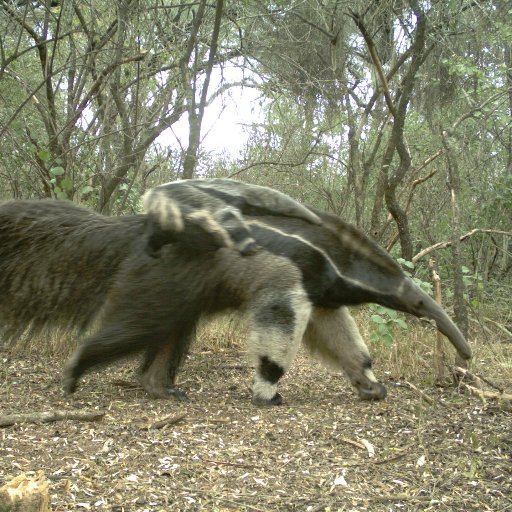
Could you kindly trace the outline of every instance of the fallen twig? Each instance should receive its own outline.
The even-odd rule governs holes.
[[[366,449],[365,445],[357,441],[355,441],[351,439],[343,437],[342,439],[341,437],[341,441],[356,447],[364,450]]]
[[[461,384],[473,395],[478,397],[482,399],[486,398],[490,398],[506,400],[512,402],[512,394],[509,394],[502,392],[489,391],[478,388],[465,383]]]
[[[456,366],[451,370],[455,373],[460,376],[469,378],[471,382],[479,383],[477,384],[481,385],[484,383],[495,389],[500,393],[504,393],[504,389],[502,387],[491,381],[488,378],[472,373],[467,369]]]
[[[135,382],[127,380],[121,379],[115,379],[111,381],[111,384],[117,386],[124,388],[128,390],[141,390],[143,389],[141,385]]]
[[[383,464],[390,462],[392,462],[400,459],[404,457],[408,454],[407,452],[403,452],[393,456],[378,460],[374,460],[374,464],[378,465]]]
[[[184,412],[182,413],[181,413],[169,416],[158,421],[151,425],[149,428],[156,429],[160,429],[164,427],[165,426],[175,424],[183,420],[187,415],[188,414]]]
[[[213,464],[218,465],[228,466],[245,468],[254,469],[256,468],[256,466],[247,464],[231,462],[214,460],[207,459],[206,462]]]
[[[100,419],[104,416],[105,412],[101,411],[73,410],[52,410],[54,411],[39,412],[25,413],[0,416],[0,427],[5,427],[14,425],[20,423],[45,423],[66,420],[91,421],[96,421]]]
[[[385,502],[390,501],[394,502],[399,501],[418,501],[423,502],[432,500],[432,496],[420,496],[398,495],[393,496],[389,495],[390,496],[369,496],[365,497],[365,500],[381,502]]]
[[[412,390],[417,394],[430,405],[434,405],[434,400],[427,395],[426,394],[411,383],[405,380],[405,384]]]
[[[487,398],[491,398],[500,400],[504,400],[512,402],[512,394],[505,393],[503,388],[495,383],[484,377],[474,374],[463,368],[454,365],[451,369],[455,376],[460,378],[463,377],[472,383],[470,384],[461,380],[461,385],[469,391],[471,395],[478,397],[483,401]],[[490,391],[483,389],[484,383],[498,391]],[[475,386],[471,385],[475,383]]]

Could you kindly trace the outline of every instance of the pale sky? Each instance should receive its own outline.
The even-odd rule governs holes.
[[[225,152],[234,157],[238,156],[248,139],[248,135],[244,129],[244,125],[262,121],[262,115],[260,101],[260,94],[256,89],[249,87],[233,87],[226,92],[206,108],[202,126],[202,150],[213,151],[220,153]],[[172,128],[163,132],[156,142],[163,145],[178,146],[177,138],[185,149],[188,144],[188,117],[186,113]],[[224,68],[223,75],[225,81],[230,82],[240,81],[243,77],[242,72],[238,67]],[[215,91],[220,81],[220,73],[214,71],[209,89],[210,93]]]

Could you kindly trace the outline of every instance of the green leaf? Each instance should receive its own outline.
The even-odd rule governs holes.
[[[390,346],[393,344],[393,339],[392,335],[388,333],[381,336],[382,341],[385,345],[389,347]]]
[[[406,260],[403,258],[398,258],[397,261],[402,265],[408,268],[413,269],[415,268],[415,264],[410,261]]]
[[[402,319],[398,318],[399,319],[396,319],[395,323],[401,327],[401,328],[406,329],[408,328],[408,326],[406,322]]]
[[[50,159],[50,155],[51,156],[49,151],[45,149],[42,149],[37,152],[37,156],[44,162],[46,162]]]
[[[390,318],[390,319],[394,320],[397,319],[398,315],[398,313],[396,311],[392,310],[388,310],[387,313]]]
[[[384,319],[379,315],[372,315],[371,318],[372,321],[377,324],[384,324],[386,323],[385,319]]]
[[[50,169],[50,174],[53,176],[60,176],[64,174],[65,172],[64,168],[60,166],[57,166]]]
[[[80,191],[82,195],[83,194],[87,194],[93,191],[95,189],[91,186],[89,185],[85,185],[87,186],[82,187]]]
[[[73,182],[69,179],[66,178],[66,179],[61,180],[61,184],[60,182],[61,187],[65,190],[71,190],[73,187]]]

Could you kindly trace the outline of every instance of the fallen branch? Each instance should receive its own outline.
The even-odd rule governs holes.
[[[500,393],[504,392],[503,388],[485,377],[477,375],[464,368],[456,366],[452,368],[453,372],[460,377],[464,377],[468,378],[471,382],[476,383],[481,386],[485,383],[486,384],[495,389]]]
[[[341,437],[341,441],[356,447],[364,450],[366,449],[365,445],[360,442],[343,437],[342,439]]]
[[[412,390],[417,394],[424,400],[431,405],[434,405],[434,400],[427,395],[426,394],[411,383],[405,380],[405,384]]]
[[[0,416],[0,427],[6,427],[21,423],[45,423],[66,420],[91,421],[96,421],[100,419],[104,416],[105,412],[99,411],[75,410],[54,410],[52,411],[15,414],[11,415],[4,415]]]
[[[489,391],[478,388],[465,383],[461,384],[473,395],[481,399],[490,398],[501,400],[506,400],[512,402],[512,394],[503,393],[494,391]]]
[[[156,422],[148,428],[156,429],[160,429],[164,427],[164,426],[171,425],[175,424],[183,420],[187,415],[184,411],[183,413],[176,414],[162,419]]]
[[[452,371],[456,377],[460,377],[468,379],[471,383],[476,385],[471,385],[461,380],[461,385],[468,390],[470,394],[479,398],[483,401],[487,398],[510,401],[512,403],[512,394],[505,393],[503,388],[495,383],[484,377],[476,375],[463,368],[455,366]],[[490,391],[483,389],[484,383],[497,390],[495,391]]]

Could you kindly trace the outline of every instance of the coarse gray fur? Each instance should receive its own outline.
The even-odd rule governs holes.
[[[280,402],[280,396],[277,392],[277,384],[291,364],[298,346],[299,337],[307,348],[329,366],[346,373],[362,399],[383,399],[387,392],[373,374],[369,352],[346,306],[372,302],[417,316],[433,319],[441,332],[445,334],[463,359],[471,358],[471,349],[457,327],[440,306],[405,275],[398,264],[383,250],[361,232],[334,215],[314,210],[322,220],[321,226],[315,226],[301,220],[276,216],[245,218],[257,243],[274,256],[287,258],[301,272],[302,286],[307,295],[290,303],[272,304],[272,311],[280,310],[280,321],[273,321],[271,311],[252,309],[259,312],[253,315],[249,350],[255,355],[256,369],[253,398],[256,403],[273,405]],[[174,379],[178,367],[168,355],[156,353],[153,359],[164,369],[167,356],[169,370]]]
[[[242,255],[250,255],[259,248],[251,235],[250,230],[244,220],[243,215],[276,215],[302,219],[316,225],[320,224],[320,218],[310,210],[290,197],[276,190],[267,187],[249,184],[225,178],[174,181],[149,190],[144,194],[143,203],[145,211],[154,222],[150,229],[149,252],[157,256],[160,246],[173,241],[174,232],[180,232],[186,222],[207,212],[206,221],[214,220],[217,224],[211,223],[205,228],[216,234],[220,244],[226,247],[234,246]]]
[[[144,245],[144,216],[106,217],[65,201],[35,200],[31,201],[11,201],[0,203],[0,331],[3,341],[15,340],[25,333],[31,335],[53,327],[82,331],[88,327],[99,312],[114,281],[120,266],[137,244]]]
[[[249,347],[256,366],[252,400],[259,404],[277,404],[282,400],[277,390],[278,381],[289,367],[301,342],[331,366],[345,372],[363,399],[382,399],[387,393],[373,374],[368,350],[345,306],[367,302],[376,302],[395,309],[434,319],[456,347],[462,357],[469,358],[472,353],[460,332],[438,305],[407,278],[393,259],[356,229],[330,214],[315,212],[322,220],[321,226],[296,218],[274,216],[245,218],[253,237],[264,250],[243,258],[237,250],[220,246],[202,222],[186,221],[179,237],[161,248],[159,259],[147,255],[147,216],[112,218],[104,217],[66,202],[44,201],[14,201],[0,204],[0,320],[5,333],[12,338],[28,329],[32,332],[56,325],[84,328],[102,311],[100,326],[72,356],[65,370],[65,390],[74,391],[82,374],[92,368],[140,351],[146,354],[141,370],[141,383],[151,396],[180,395],[175,386],[176,375],[187,352],[194,328],[202,315],[228,309],[246,310],[252,324]]]
[[[36,200],[0,202],[0,332],[4,341],[15,340],[24,334],[34,335],[53,327],[82,331],[89,327],[100,311],[121,270],[123,263],[139,251],[145,252],[147,244],[146,228],[147,217],[143,215],[116,217],[104,216],[66,201]],[[222,245],[211,236],[211,227],[206,221],[196,224],[191,220],[180,233],[184,240],[182,248],[193,252],[199,244],[202,251],[215,250]],[[213,226],[217,224],[210,219]]]

